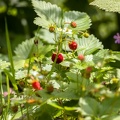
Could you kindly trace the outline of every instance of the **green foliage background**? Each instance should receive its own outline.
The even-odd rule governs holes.
[[[5,27],[4,20],[6,16],[6,18],[8,23],[8,27],[10,36],[11,44],[12,42],[12,47],[13,49],[20,43],[26,39],[30,38],[34,36],[34,32],[37,28],[38,27],[34,24],[33,23],[34,17],[35,19],[36,14],[34,11],[30,0],[1,0],[0,3],[0,53],[6,54],[7,52],[6,42],[5,37]],[[63,10],[74,10],[82,12],[85,12],[91,17],[92,21],[92,25],[89,31],[90,33],[95,35],[95,36],[101,40],[105,48],[108,48],[114,50],[120,50],[120,46],[115,44],[114,43],[113,35],[120,31],[120,14],[113,12],[107,12],[89,4],[94,1],[92,0],[49,0],[45,0],[46,2],[50,2],[56,4],[61,7],[62,7]]]
[[[27,1],[13,0],[9,1],[1,1],[1,40],[0,38],[1,46],[1,52],[5,55],[8,47],[8,58],[10,62],[7,62],[2,54],[0,56],[0,80],[1,94],[4,90],[5,79],[7,90],[10,94],[10,88],[9,86],[11,83],[15,91],[22,91],[12,98],[16,99],[10,101],[11,95],[8,93],[8,99],[6,100],[0,95],[2,107],[7,106],[6,108],[1,108],[0,110],[3,110],[3,115],[6,119],[12,113],[8,114],[9,108],[13,108],[18,104],[18,114],[20,111],[20,115],[14,116],[11,118],[18,118],[18,116],[23,116],[21,105],[24,104],[24,109],[26,114],[24,120],[28,119],[35,120],[43,119],[50,120],[49,118],[56,120],[59,118],[63,118],[65,120],[76,120],[76,118],[82,119],[82,118],[94,120],[116,120],[120,119],[119,113],[120,99],[120,62],[120,56],[119,52],[113,51],[108,49],[104,49],[102,43],[104,43],[105,48],[109,48],[115,50],[119,50],[119,45],[114,44],[113,35],[117,32],[119,32],[119,27],[117,22],[119,15],[116,13],[110,13],[99,10],[95,7],[88,5],[93,1],[78,1],[66,0],[57,2],[52,0],[48,2],[57,4],[65,10],[75,10],[73,11],[65,12],[55,5],[42,1],[32,0],[33,7],[31,6],[31,2]],[[63,54],[64,60],[61,64],[56,64],[56,61],[52,62],[51,59],[51,55],[58,47],[57,52]],[[69,51],[68,42],[75,37],[78,47],[76,51]],[[33,91],[31,88],[35,79],[39,79],[43,89],[38,91]],[[88,31],[90,35],[85,37],[80,30],[84,30],[84,34],[91,24],[90,16],[92,20],[92,28]],[[49,34],[48,28],[50,31],[50,25],[55,25],[55,32]],[[77,27],[73,29],[69,23],[73,21],[77,22]],[[85,60],[78,61],[78,55],[81,54],[85,55]],[[48,85],[52,85],[53,83],[54,91],[50,92],[48,90]],[[28,102],[34,98],[36,105],[32,104],[29,106]],[[46,29],[38,29],[33,25],[41,26]],[[72,29],[72,34],[67,34],[71,31],[68,29]],[[12,58],[12,49],[15,55]],[[6,18],[8,23],[9,31],[6,22]],[[10,40],[11,40],[12,48],[11,50]],[[31,12],[35,10],[35,13]],[[4,101],[7,101],[6,105]],[[7,42],[6,46],[5,40]],[[65,28],[68,28],[66,31]],[[10,39],[9,38],[10,33]]]

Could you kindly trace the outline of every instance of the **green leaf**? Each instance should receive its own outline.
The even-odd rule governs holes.
[[[109,50],[107,49],[101,49],[103,50],[99,50],[95,55],[97,57],[103,58],[107,55],[108,55]]]
[[[77,23],[77,27],[75,28],[73,28],[69,25],[71,24],[66,24],[67,27],[68,25],[68,28],[73,30],[73,32],[77,32],[82,30],[83,31],[88,29],[89,27],[90,29],[91,22],[90,17],[85,13],[80,12],[76,11],[68,11],[70,12],[65,12],[64,15],[64,21],[63,19],[64,23],[71,23],[73,21]]]
[[[49,52],[55,47],[51,45],[44,45],[40,44],[42,45],[38,45],[38,51],[37,51],[39,55],[45,55]]]
[[[10,63],[5,61],[2,61],[0,58],[0,70],[2,70],[10,66]]]
[[[72,83],[72,81],[69,85],[68,83],[65,89],[64,87],[64,91],[62,91],[58,93],[58,92],[55,94],[56,98],[60,98],[74,100],[78,100],[80,96],[80,93],[78,93],[77,83]]]
[[[120,97],[117,97],[115,96],[111,98],[108,98],[102,101],[104,102],[100,103],[102,104],[102,106],[100,110],[100,115],[102,116],[103,115],[107,115],[112,114],[116,112],[117,113],[120,107]]]
[[[101,9],[111,12],[116,12],[120,13],[120,0],[95,0],[89,4],[92,5],[99,7]]]
[[[44,89],[44,90],[37,91],[37,94],[41,96],[42,96],[42,100],[45,101],[49,99],[54,97],[53,92],[52,94],[48,94],[47,92],[48,91]]]
[[[91,35],[87,38],[84,37],[77,39],[78,44],[78,48],[77,52],[78,54],[82,54],[86,55],[91,54],[97,50],[102,49],[103,49],[103,45],[102,44],[97,38],[92,35]]]
[[[18,47],[16,47],[15,51],[14,51],[16,55],[15,58],[15,59],[20,60],[19,63],[21,61],[21,65],[23,61],[22,60],[24,60],[30,57],[32,56],[30,55],[33,55],[35,53],[40,56],[43,55],[47,54],[47,53],[53,49],[53,46],[51,45],[43,45],[43,43],[39,41],[37,46],[34,45],[34,39],[36,38],[31,38],[33,39],[27,40],[18,45]]]
[[[23,60],[29,58],[32,52],[34,43],[34,39],[29,39],[31,40],[27,40],[23,42],[16,47],[14,51],[16,55],[16,59]]]
[[[52,24],[55,25],[53,24],[60,26],[61,26],[62,11],[61,8],[60,8],[56,5],[52,5],[51,3],[47,2],[49,3],[44,2],[46,1],[32,0],[33,8],[34,6],[35,11],[39,17],[40,18],[36,18],[34,22],[36,24],[40,26],[42,26],[46,28],[50,27],[48,26]],[[45,21],[45,25],[44,23]]]
[[[15,76],[16,80],[19,79],[25,78],[27,75],[28,71],[26,70],[20,70],[16,72]]]
[[[35,24],[39,26],[42,26],[44,28],[49,29],[50,24],[51,25],[55,25],[54,24],[52,21],[48,21],[45,17],[44,19],[39,17],[36,17],[34,21],[34,25]]]
[[[54,115],[57,115],[55,114],[59,111],[55,109],[57,108],[55,108],[50,105],[46,103],[44,104],[43,104],[35,110],[34,109],[35,113],[34,111],[33,115],[35,119],[36,120],[54,120],[52,119]]]
[[[38,33],[36,33],[36,36],[43,40],[45,42],[51,44],[55,44],[54,36],[55,38],[54,34],[49,32],[48,30],[44,29],[40,29]]]
[[[80,98],[79,100],[80,110],[83,115],[85,115],[94,116],[94,117],[98,115],[99,111],[100,105],[95,99],[88,97],[84,97],[86,98]]]
[[[18,61],[14,61],[14,66],[15,70],[17,70],[23,68],[25,64],[25,60],[16,60]]]
[[[76,81],[74,82],[78,81],[76,80],[81,81],[82,79],[81,75],[78,74],[78,75],[75,73],[71,72],[67,72],[66,74],[68,78],[72,81]]]
[[[120,116],[116,116],[111,119],[112,120],[120,120]]]
[[[108,54],[109,50],[107,49],[102,49],[100,50],[96,53],[94,54],[93,59],[94,63],[98,65],[102,64],[100,65],[102,65],[104,59],[105,61],[106,56],[108,56]],[[98,67],[97,65],[96,67]]]
[[[120,61],[120,52],[118,51],[111,51],[112,53],[115,57],[115,59]]]
[[[71,67],[69,66],[73,63],[69,61],[64,61],[60,64],[65,67]]]
[[[119,78],[120,80],[120,69],[118,69],[116,70],[117,74],[117,78]]]

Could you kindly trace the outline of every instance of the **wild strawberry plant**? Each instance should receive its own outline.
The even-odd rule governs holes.
[[[37,16],[34,21],[34,22],[38,27],[34,37],[19,44],[14,51],[15,55],[13,58],[10,48],[9,37],[6,26],[6,37],[8,45],[9,54],[9,58],[10,62],[0,60],[0,71],[1,101],[0,116],[2,120],[12,119],[16,120],[21,119],[26,120],[116,120],[120,119],[119,115],[120,105],[120,52],[114,51],[108,49],[104,49],[102,43],[93,35],[87,32],[91,25],[91,21],[89,16],[85,12],[71,11],[64,11],[59,7],[43,1],[36,0],[32,0],[32,4]],[[9,84],[9,80],[11,81],[12,89],[10,89]],[[3,84],[6,79],[7,89]],[[7,90],[7,94],[5,94],[5,90]]]

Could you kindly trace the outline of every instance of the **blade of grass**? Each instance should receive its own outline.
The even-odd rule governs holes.
[[[2,98],[3,93],[2,80],[2,75],[0,70],[0,84],[1,96],[1,102],[4,106],[5,102],[5,101],[3,97]]]
[[[1,120],[4,120],[5,114],[4,110],[3,112],[3,107],[5,104],[5,100],[3,96],[3,91],[2,78],[2,72],[0,70],[0,89],[1,93],[0,98],[0,103],[3,105],[1,107],[2,111],[2,115],[0,117]]]
[[[8,51],[8,55],[11,66],[10,67],[12,74],[13,78],[11,79],[10,79],[13,86],[16,91],[18,91],[18,89],[15,79],[15,72],[14,67],[12,54],[11,45],[10,43],[8,30],[6,18],[5,21],[5,27],[6,37],[7,47]]]
[[[10,93],[9,80],[8,75],[6,73],[6,78],[7,90],[8,94],[7,98],[7,102],[6,113],[6,119],[8,116],[10,105]]]

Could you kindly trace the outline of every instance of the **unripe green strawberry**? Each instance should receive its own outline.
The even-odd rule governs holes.
[[[55,31],[55,27],[54,26],[50,26],[49,28],[49,32],[54,32]]]
[[[83,54],[79,54],[81,55],[78,55],[78,59],[82,61],[86,58],[85,57]]]
[[[52,58],[51,58],[54,63],[56,57],[57,57],[56,62],[58,64],[62,62],[64,58],[62,54],[60,53],[59,52],[58,57],[56,53],[53,53],[52,56]]]
[[[70,25],[72,26],[70,27],[76,28],[77,27],[77,23],[73,21],[72,21]]]
[[[89,33],[85,32],[84,34],[83,32],[83,36],[87,38],[89,37]]]
[[[52,84],[48,84],[47,87],[47,91],[48,93],[52,93],[54,90],[54,86]]]
[[[70,49],[72,50],[76,50],[77,48],[77,43],[74,41],[70,41],[69,44],[68,44]]]

